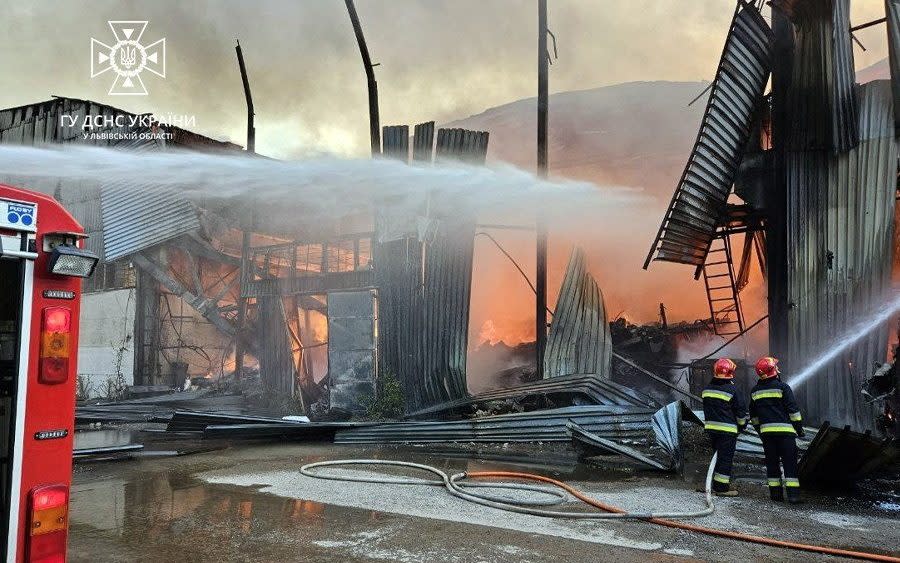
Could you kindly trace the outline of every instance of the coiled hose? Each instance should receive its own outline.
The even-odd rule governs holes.
[[[502,471],[464,472],[451,475],[435,467],[411,462],[368,459],[356,459],[325,461],[303,465],[300,469],[301,474],[313,478],[341,481],[404,485],[443,486],[451,495],[481,505],[508,511],[545,517],[580,519],[637,519],[659,525],[720,537],[775,547],[865,560],[900,563],[900,558],[891,556],[787,541],[700,526],[673,520],[706,516],[714,511],[711,488],[712,478],[716,457],[714,453],[708,468],[705,483],[705,508],[691,512],[631,513],[620,508],[597,501],[563,482],[535,474]],[[435,475],[440,479],[423,479],[404,477],[371,477],[315,473],[313,469],[325,467],[338,467],[351,465],[400,467],[421,470]],[[468,478],[502,478],[534,481],[548,484],[563,490],[582,502],[606,512],[562,512],[535,507],[556,505],[566,500],[566,496],[558,491],[544,487],[512,483],[482,483],[462,482]],[[477,488],[501,489],[534,492],[548,496],[542,499],[514,500],[502,496],[473,492]]]

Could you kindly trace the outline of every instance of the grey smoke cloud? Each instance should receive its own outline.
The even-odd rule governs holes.
[[[365,83],[357,49],[343,3],[339,0],[201,1],[23,1],[3,0],[4,33],[0,35],[0,65],[4,69],[0,98],[0,108],[31,103],[54,94],[87,98],[133,111],[197,115],[197,131],[242,144],[244,137],[244,102],[234,54],[234,39],[241,39],[250,72],[257,111],[257,150],[278,157],[295,157],[321,151],[354,156],[364,155],[368,144]],[[535,93],[536,3],[532,0],[357,0],[357,6],[377,68],[383,123],[446,122]],[[635,80],[704,80],[712,77],[734,4],[725,0],[551,0],[549,24],[559,39],[559,59],[551,68],[551,91],[582,89]],[[149,20],[146,39],[168,38],[168,78],[147,77],[149,97],[107,96],[108,79],[89,79],[89,40],[110,37],[106,20]],[[865,66],[886,56],[883,25],[858,33],[869,51],[856,50],[858,66]],[[853,0],[853,22],[858,23],[883,16],[882,0]]]

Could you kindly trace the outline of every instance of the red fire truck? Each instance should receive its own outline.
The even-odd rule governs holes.
[[[81,278],[90,276],[99,259],[82,249],[83,229],[57,202],[49,196],[0,184],[0,543],[0,551],[5,561],[64,562],[66,557],[75,399],[77,347]]]

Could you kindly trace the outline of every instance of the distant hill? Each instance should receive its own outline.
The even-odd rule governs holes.
[[[704,82],[657,82],[628,83],[586,90],[555,93],[550,96],[550,117],[549,156],[551,175],[587,180],[598,183],[643,188],[649,193],[668,202],[696,136],[705,105],[705,97],[688,108],[688,103],[709,84]],[[488,159],[508,162],[525,169],[535,170],[536,98],[527,98],[489,109],[479,114],[447,124],[451,126],[491,131]]]
[[[890,79],[890,67],[889,60],[885,58],[863,69],[857,70],[856,75],[857,82],[861,84],[880,79]]]

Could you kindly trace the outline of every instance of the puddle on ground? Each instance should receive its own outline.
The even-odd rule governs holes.
[[[73,486],[71,500],[70,561],[126,560],[156,560],[179,561],[246,560],[250,553],[256,561],[295,560],[298,546],[308,545],[336,521],[367,526],[394,517],[370,511],[344,508],[301,499],[284,499],[241,487],[211,486],[182,473],[157,472],[122,478],[103,479]]]

